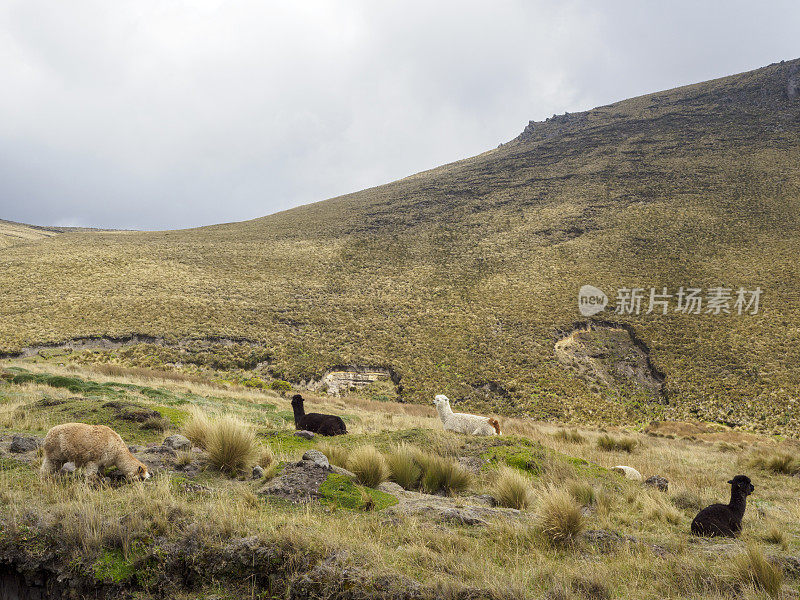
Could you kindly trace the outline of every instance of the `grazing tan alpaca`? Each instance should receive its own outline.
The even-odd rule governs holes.
[[[146,466],[133,456],[120,436],[112,429],[103,425],[91,425],[80,423],[68,423],[52,427],[47,434],[43,444],[44,457],[39,474],[43,476],[57,472],[66,462],[72,462],[78,467],[83,467],[86,476],[91,477],[97,474],[98,470],[106,467],[115,466],[130,480],[148,479],[150,475]]]

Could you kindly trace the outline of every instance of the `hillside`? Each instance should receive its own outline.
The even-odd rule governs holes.
[[[61,234],[71,232],[112,231],[110,230],[101,230],[89,228],[69,227],[58,227],[31,225],[0,219],[0,250],[15,245],[34,242]]]
[[[4,248],[21,243],[39,240],[47,237],[51,237],[62,232],[54,228],[40,227],[28,225],[0,219],[0,248]]]
[[[263,375],[302,384],[343,366],[390,370],[404,399],[428,402],[438,391],[474,408],[549,419],[636,421],[664,416],[697,418],[772,431],[797,430],[795,405],[800,387],[800,266],[800,59],[734,76],[640,97],[527,126],[518,138],[489,152],[381,186],[251,221],[189,230],[114,235],[90,231],[40,240],[35,254],[18,245],[0,254],[0,348],[10,353],[34,344],[97,336],[150,335],[162,347],[207,338],[256,342],[265,355],[259,363]],[[614,314],[608,311],[588,320],[577,311],[577,293],[587,283],[607,292],[613,306],[617,288],[762,288],[759,314]],[[559,359],[554,345],[592,320],[612,328],[581,334]],[[110,349],[101,360],[122,360]]]

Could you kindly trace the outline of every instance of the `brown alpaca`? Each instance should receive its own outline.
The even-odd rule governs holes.
[[[99,469],[114,466],[125,475],[128,480],[148,479],[150,475],[146,466],[133,456],[120,436],[112,429],[103,425],[91,425],[80,423],[68,423],[52,427],[47,434],[43,443],[44,458],[40,470],[42,476],[58,472],[65,463],[72,462],[78,467],[83,467],[86,477],[91,477],[97,474]]]

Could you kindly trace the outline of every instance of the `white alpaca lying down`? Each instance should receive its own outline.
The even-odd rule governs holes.
[[[445,430],[474,435],[501,435],[498,420],[482,416],[462,413],[454,413],[451,408],[449,399],[443,395],[436,395],[434,402]]]

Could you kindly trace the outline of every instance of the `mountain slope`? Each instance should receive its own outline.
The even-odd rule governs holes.
[[[112,231],[110,230],[101,230],[89,228],[69,227],[56,227],[31,225],[0,219],[0,249],[20,244],[26,244],[65,233],[72,232],[105,231]]]
[[[88,233],[40,241],[35,256],[13,247],[0,256],[0,285],[5,292],[0,308],[0,346],[9,352],[33,343],[97,335],[151,334],[184,337],[225,336],[263,341],[273,352],[272,373],[296,381],[317,377],[336,365],[389,366],[400,376],[404,397],[425,402],[439,391],[483,409],[565,419],[609,418],[629,420],[663,415],[692,416],[776,430],[798,425],[792,410],[800,387],[800,266],[800,61],[789,61],[747,73],[646,96],[529,125],[517,139],[489,152],[386,185],[250,221],[189,230],[119,235]],[[576,365],[561,364],[553,346],[587,321],[577,310],[578,288],[592,283],[614,298],[617,288],[727,287],[764,290],[757,315],[601,314],[597,318],[633,334],[629,348],[600,337],[585,341]],[[655,398],[648,389],[586,375],[612,355],[617,373],[651,367],[654,381],[663,376],[663,389]],[[647,356],[629,358],[635,347]]]
[[[62,231],[53,228],[41,227],[24,224],[0,219],[0,249],[9,247],[16,244],[39,240],[48,237],[56,235]]]

